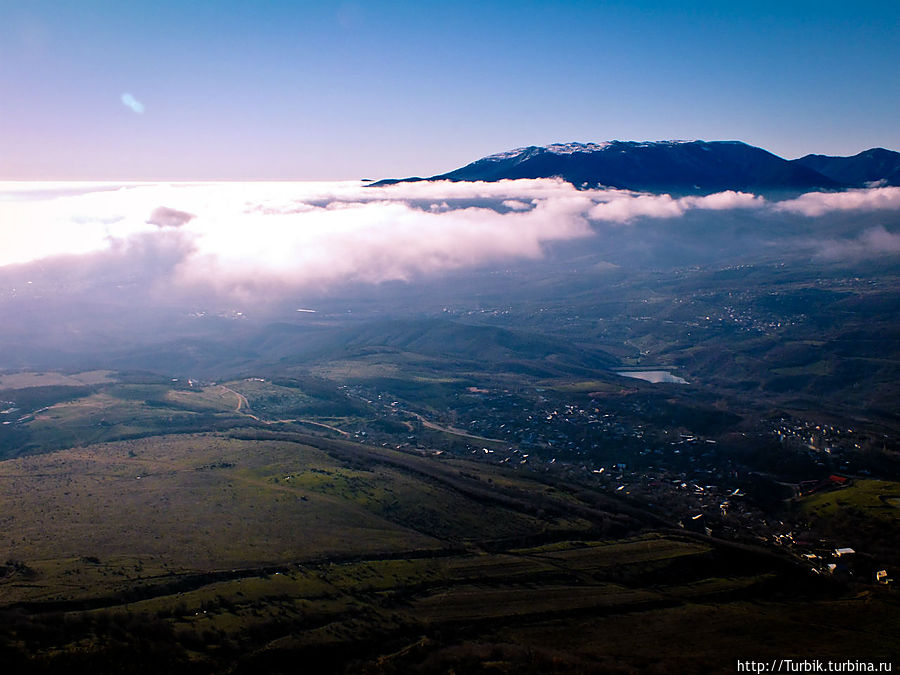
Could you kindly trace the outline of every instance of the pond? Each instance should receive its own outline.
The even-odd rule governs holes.
[[[665,383],[688,384],[688,381],[665,370],[622,370],[614,372],[621,376],[639,379],[653,383]]]

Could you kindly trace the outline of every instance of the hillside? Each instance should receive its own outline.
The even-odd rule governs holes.
[[[314,672],[569,672],[613,666],[626,673],[679,664],[679,669],[715,671],[731,669],[735,652],[775,658],[792,642],[815,643],[820,657],[888,656],[897,643],[897,600],[878,596],[861,603],[838,597],[828,581],[815,579],[788,558],[672,528],[664,517],[587,487],[427,453],[397,451],[293,432],[233,429],[217,433],[167,435],[95,445],[0,463],[0,480],[8,486],[0,502],[8,516],[3,544],[12,555],[0,569],[0,659],[16,673],[75,671],[97,666],[108,672],[275,673],[301,661]],[[704,632],[684,632],[685,621],[704,623]],[[581,636],[577,645],[560,637],[567,632]],[[655,636],[652,650],[643,637],[649,630]]]
[[[900,153],[880,148],[873,148],[849,157],[841,157],[811,154],[792,161],[794,164],[811,169],[839,183],[856,187],[865,187],[867,184],[881,182],[886,185],[900,186]]]
[[[869,182],[883,180],[892,185],[900,178],[900,154],[882,149],[873,149],[850,158],[811,155],[791,162],[760,148],[737,141],[665,141],[641,142],[616,140],[602,143],[561,143],[544,146],[530,146],[488,156],[452,171],[432,176],[425,180],[474,181],[491,181],[558,177],[578,187],[604,187],[660,193],[685,194],[706,194],[730,190],[763,194],[776,194],[860,187]],[[373,185],[423,180],[423,178],[382,180]]]

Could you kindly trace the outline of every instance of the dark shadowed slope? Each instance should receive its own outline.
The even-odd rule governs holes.
[[[429,180],[476,181],[493,181],[508,179],[559,177],[579,187],[602,186],[642,191],[692,194],[736,190],[754,192],[777,192],[840,188],[842,184],[807,167],[790,162],[767,151],[738,141],[664,141],[652,142],[613,141],[605,143],[572,143],[527,147],[488,156],[454,171],[434,176]]]
[[[502,364],[506,367],[544,373],[557,372],[590,372],[608,369],[617,365],[619,360],[602,350],[582,348],[567,341],[525,330],[513,330],[492,326],[476,325],[434,318],[411,318],[372,321],[323,333],[304,351],[292,348],[293,340],[290,329],[278,326],[269,327],[260,335],[274,353],[284,354],[287,362],[321,362],[383,352],[412,354],[424,359],[441,363],[448,359],[457,364],[468,364],[475,368]],[[277,331],[279,338],[275,339],[272,331]]]
[[[794,165],[802,166],[813,170],[837,182],[856,187],[863,187],[870,183],[882,181],[887,185],[900,186],[900,153],[880,148],[873,148],[849,157],[842,157],[811,154],[793,161]]]

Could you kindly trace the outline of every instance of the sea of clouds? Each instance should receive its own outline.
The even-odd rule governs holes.
[[[254,183],[132,183],[128,184],[0,183],[0,271],[58,268],[74,275],[134,275],[138,269],[146,283],[165,288],[202,288],[220,293],[251,294],[278,288],[324,288],[335,283],[405,281],[472,267],[541,258],[552,243],[589,238],[610,228],[637,227],[649,220],[678,219],[690,213],[739,211],[813,218],[833,213],[900,212],[900,187],[882,187],[831,193],[809,193],[790,200],[772,201],[756,195],[730,191],[704,196],[673,197],[616,190],[578,190],[561,180],[539,179],[491,182],[418,182],[371,188],[359,182]],[[845,238],[810,242],[813,252],[826,258],[900,253],[900,235],[875,225]]]

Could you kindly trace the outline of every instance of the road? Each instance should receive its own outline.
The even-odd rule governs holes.
[[[224,385],[219,385],[220,388],[233,394],[237,399],[237,404],[233,412],[248,417],[254,420],[267,425],[287,423],[299,423],[319,427],[333,431],[343,436],[349,436],[349,433],[336,427],[316,421],[296,418],[290,419],[266,420],[261,418],[256,415],[249,412],[245,412],[244,408],[249,409],[250,407],[246,397],[233,389]]]

